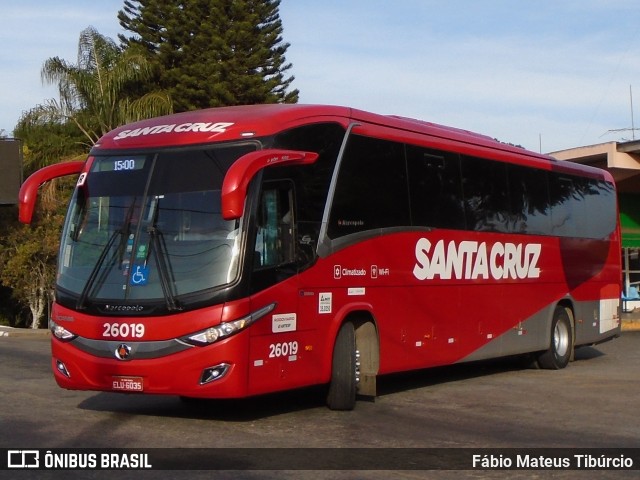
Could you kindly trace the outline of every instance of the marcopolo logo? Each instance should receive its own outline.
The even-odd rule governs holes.
[[[540,270],[538,263],[541,254],[542,246],[536,243],[521,244],[497,242],[491,245],[486,242],[466,241],[459,242],[440,240],[434,245],[426,238],[422,238],[417,241],[415,249],[416,263],[413,270],[413,275],[419,280],[428,280],[436,278],[445,279],[493,279],[497,280],[510,279],[540,278]]]

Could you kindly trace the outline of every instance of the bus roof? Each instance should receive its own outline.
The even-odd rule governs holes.
[[[265,104],[214,108],[186,112],[153,118],[122,126],[104,135],[94,147],[94,152],[113,149],[124,150],[205,144],[212,142],[235,141],[271,135],[286,129],[311,123],[336,122],[344,126],[355,123],[385,127],[405,132],[414,137],[430,137],[447,143],[452,142],[467,145],[470,155],[478,148],[495,152],[502,152],[509,157],[527,157],[530,161],[543,160],[545,164],[554,163],[560,168],[594,174],[593,169],[575,164],[568,166],[552,157],[500,142],[488,136],[461,129],[394,115],[382,115],[342,106],[293,104]]]
[[[212,108],[152,118],[119,127],[103,136],[94,147],[101,149],[127,149],[144,148],[152,146],[166,146],[207,143],[213,141],[228,141],[270,135],[287,128],[304,124],[326,121],[336,121],[346,125],[354,121],[359,121],[429,135],[448,138],[474,144],[483,144],[489,146],[503,145],[489,137],[464,130],[398,116],[387,116],[339,106],[290,104],[268,104],[258,105]]]

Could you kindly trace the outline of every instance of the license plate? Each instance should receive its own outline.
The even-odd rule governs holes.
[[[118,391],[137,392],[142,392],[144,388],[143,379],[142,377],[120,376],[114,376],[112,382],[112,390]]]

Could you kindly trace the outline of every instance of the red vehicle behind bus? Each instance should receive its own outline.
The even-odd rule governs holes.
[[[576,346],[598,343],[620,333],[620,237],[614,181],[607,172],[542,156],[470,132],[400,117],[378,115],[343,107],[292,105],[266,105],[212,109],[151,119],[118,128],[100,139],[85,162],[63,163],[38,171],[22,186],[20,219],[30,223],[39,184],[58,175],[79,174],[61,238],[55,302],[51,314],[53,372],[61,388],[132,392],[204,398],[237,398],[327,383],[327,404],[332,409],[352,409],[358,394],[375,396],[377,375],[517,354],[534,354],[542,368],[565,368]]]

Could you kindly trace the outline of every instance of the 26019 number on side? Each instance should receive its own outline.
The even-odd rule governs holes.
[[[269,346],[269,358],[275,358],[287,356],[292,355],[297,355],[298,351],[298,341],[291,341],[290,342],[286,342],[271,344]]]

